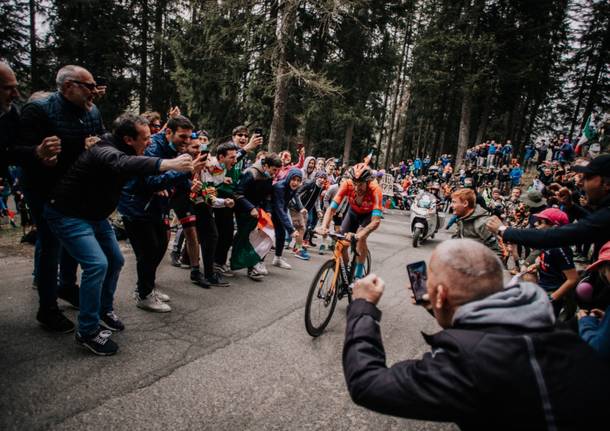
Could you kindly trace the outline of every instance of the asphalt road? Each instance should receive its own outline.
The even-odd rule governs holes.
[[[263,283],[251,282],[242,270],[229,287],[204,290],[188,282],[188,271],[170,266],[167,258],[161,266],[158,281],[159,288],[171,295],[173,312],[166,314],[154,314],[137,309],[131,296],[135,283],[135,259],[128,246],[123,246],[126,262],[120,280],[115,302],[116,311],[126,325],[126,331],[112,337],[121,347],[114,357],[96,357],[74,343],[74,335],[57,335],[42,330],[34,320],[38,295],[31,287],[31,261],[21,256],[4,255],[0,261],[0,277],[3,295],[0,304],[0,429],[125,430],[153,429],[266,430],[270,429],[395,430],[442,430],[457,429],[452,425],[399,419],[370,412],[357,406],[350,400],[342,374],[341,355],[345,323],[346,300],[341,301],[325,334],[314,340],[305,332],[303,319],[305,298],[312,277],[327,256],[314,255],[308,263],[288,256],[294,270],[287,271],[267,265],[271,273]],[[437,241],[446,238],[445,234],[417,249],[411,247],[406,215],[389,214],[370,240],[373,258],[373,271],[384,278],[387,288],[380,304],[383,315],[381,326],[389,364],[405,359],[420,357],[427,349],[419,331],[434,332],[439,329],[434,320],[422,309],[410,304],[406,287],[406,262],[427,258]],[[67,316],[75,320],[77,311],[66,307]]]

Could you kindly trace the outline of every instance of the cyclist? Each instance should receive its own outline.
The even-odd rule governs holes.
[[[356,248],[358,255],[354,274],[354,278],[362,278],[364,274],[364,265],[368,251],[366,240],[370,234],[378,228],[381,222],[382,210],[382,189],[374,179],[374,175],[366,163],[359,163],[349,169],[348,174],[348,179],[342,183],[325,214],[320,233],[324,236],[328,234],[331,221],[343,199],[347,197],[349,206],[341,225],[341,232],[350,241],[354,235],[356,242]],[[344,261],[348,262],[347,249],[344,256]]]

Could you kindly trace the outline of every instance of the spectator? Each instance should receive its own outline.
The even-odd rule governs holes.
[[[156,173],[175,169],[188,173],[192,168],[191,158],[187,156],[171,160],[165,160],[142,156],[150,138],[148,123],[144,118],[126,114],[115,120],[113,135],[106,135],[102,141],[79,157],[56,186],[44,211],[44,217],[64,248],[78,261],[83,270],[81,280],[78,323],[76,341],[98,355],[113,355],[118,349],[118,345],[109,338],[110,334],[100,328],[100,323],[110,331],[121,331],[125,327],[114,312],[113,299],[124,260],[113,230],[107,219],[116,208],[122,187],[129,177]]]
[[[317,247],[313,242],[313,233],[319,219],[323,216],[321,199],[320,199],[323,189],[324,182],[326,178],[326,172],[316,172],[313,179],[304,181],[304,183],[297,192],[303,205],[308,211],[308,217],[305,235],[303,239],[305,246]]]
[[[601,155],[591,161],[587,166],[574,166],[573,170],[584,175],[583,188],[586,194],[588,202],[594,209],[590,214],[581,219],[576,223],[572,223],[553,229],[542,230],[506,228],[498,218],[488,219],[487,226],[491,232],[499,234],[505,242],[524,245],[529,247],[544,248],[558,247],[590,242],[595,244],[594,255],[595,260],[602,245],[610,239],[610,175],[610,155]]]
[[[610,306],[606,306],[608,307],[603,311],[597,308],[580,310],[578,314],[579,322],[579,333],[582,339],[586,342],[603,357],[607,360],[610,360]],[[600,280],[604,285],[606,295],[610,289],[610,241],[604,245],[600,251],[598,260],[587,268],[588,273],[597,273]],[[593,297],[593,291],[590,296]]]
[[[503,265],[488,249],[471,240],[450,240],[440,244],[430,257],[427,287],[430,307],[442,330],[436,334],[423,336],[432,349],[420,359],[401,361],[388,368],[381,336],[381,312],[377,307],[384,290],[384,281],[373,274],[357,282],[353,290],[353,302],[348,306],[346,335],[343,351],[343,367],[348,389],[355,403],[381,413],[407,418],[449,422],[455,422],[461,429],[491,429],[495,430],[540,429],[564,430],[597,427],[610,419],[607,407],[607,389],[610,384],[610,368],[572,332],[555,330],[552,308],[544,292],[534,284],[522,283],[503,288]]]
[[[263,210],[269,213],[271,210],[272,180],[282,164],[277,154],[271,152],[244,171],[240,178],[235,191],[236,205],[237,233],[233,244],[231,260],[231,269],[235,270],[243,268],[247,268],[248,277],[255,281],[261,281],[267,271],[260,257],[253,248],[250,242],[249,235],[257,226],[259,215],[259,210]]]
[[[486,222],[490,217],[487,212],[483,208],[476,204],[476,197],[474,191],[470,189],[459,189],[451,194],[453,212],[458,217],[457,224],[457,230],[453,238],[468,238],[473,239],[485,245],[501,256],[500,248],[494,235],[486,229]]]
[[[235,203],[235,189],[242,172],[241,167],[248,152],[255,149],[262,144],[263,140],[262,136],[255,136],[242,148],[232,142],[227,142],[218,146],[216,150],[218,163],[224,170],[223,175],[224,179],[223,183],[216,186],[216,191],[218,198],[225,199],[230,199]],[[228,253],[233,241],[235,221],[234,214],[234,207],[226,206],[219,208],[214,208],[214,218],[218,232],[218,243],[216,248],[215,265],[215,271],[225,277],[233,277],[234,275],[227,264]]]
[[[43,215],[43,209],[51,191],[85,149],[95,144],[104,131],[101,115],[93,101],[105,91],[98,87],[91,73],[82,67],[71,65],[61,67],[56,76],[57,91],[48,97],[31,101],[24,106],[20,120],[20,128],[21,136],[18,143],[22,150],[36,154],[37,158],[23,165],[23,190],[37,227],[38,241],[40,253],[37,275],[39,299],[38,321],[48,329],[61,332],[71,332],[74,328],[73,323],[58,309],[57,300],[58,296],[78,308],[79,292],[76,283],[76,261],[65,251],[61,253],[60,287],[58,290],[57,275],[58,262],[60,258],[60,245],[55,235],[51,232]]]
[[[273,186],[272,211],[272,219],[275,231],[275,256],[273,260],[273,265],[285,269],[291,269],[291,265],[282,257],[286,235],[297,240],[302,233],[297,230],[293,224],[295,218],[288,215],[288,205],[294,198],[295,211],[301,214],[306,214],[307,210],[303,206],[297,192],[302,182],[302,170],[295,167],[290,170],[283,180],[276,182]]]
[[[156,287],[156,271],[166,252],[168,243],[168,227],[166,221],[169,210],[168,193],[174,186],[190,189],[188,181],[189,175],[175,171],[169,171],[162,174],[129,180],[123,189],[118,206],[128,238],[136,256],[137,287],[134,293],[137,307],[146,311],[159,312],[168,312],[172,309],[167,303],[171,298]],[[157,158],[170,159],[186,152],[186,145],[191,142],[192,124],[186,117],[177,116],[170,119],[166,129],[161,135],[157,134],[157,144],[146,149],[145,155],[156,154]],[[191,271],[191,281],[196,284],[207,286],[203,277],[199,272]]]
[[[207,145],[202,145],[201,154],[208,161],[199,174],[194,176],[190,197],[194,200],[196,216],[197,230],[203,263],[205,280],[207,285],[224,287],[230,284],[225,280],[222,273],[215,264],[219,235],[214,208],[233,208],[235,201],[231,198],[221,198],[217,196],[217,187],[225,183],[225,171],[216,158],[209,158]]]
[[[538,283],[548,294],[554,309],[555,316],[559,316],[560,311],[564,305],[564,301],[566,297],[576,285],[578,281],[578,274],[575,268],[572,250],[568,247],[556,247],[558,248],[543,249],[537,259],[536,263],[538,279]],[[542,230],[564,225],[569,223],[568,216],[562,211],[556,208],[547,208],[534,216],[536,220],[536,228]]]

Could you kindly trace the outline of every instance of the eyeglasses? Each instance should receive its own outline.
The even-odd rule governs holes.
[[[71,80],[71,82],[82,86],[86,88],[90,91],[94,91],[97,87],[97,83],[89,83],[76,80]]]

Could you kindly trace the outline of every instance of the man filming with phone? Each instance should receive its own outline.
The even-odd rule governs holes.
[[[434,251],[429,262],[430,274],[419,276],[427,279],[424,305],[431,310],[442,330],[436,334],[423,336],[432,349],[420,359],[401,361],[388,368],[381,336],[381,312],[377,307],[385,286],[383,280],[372,274],[356,282],[353,291],[353,302],[348,306],[346,336],[343,353],[343,366],[348,389],[355,403],[378,412],[401,417],[434,421],[454,422],[462,429],[512,430],[517,429],[583,429],[593,424],[608,423],[607,392],[610,382],[610,367],[573,332],[555,330],[553,309],[544,291],[535,284],[523,283],[503,287],[503,263],[485,246],[468,238],[444,241]]]

